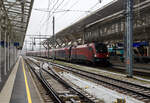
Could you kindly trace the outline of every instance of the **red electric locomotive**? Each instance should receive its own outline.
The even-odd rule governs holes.
[[[85,61],[93,63],[99,63],[97,62],[106,63],[109,61],[107,61],[108,59],[108,53],[106,45],[102,43],[91,43],[89,44],[82,45],[76,46],[71,48],[71,55],[70,60],[73,61]]]

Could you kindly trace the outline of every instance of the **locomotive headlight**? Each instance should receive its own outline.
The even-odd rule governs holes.
[[[95,57],[97,57],[96,53],[94,56]]]
[[[109,54],[107,54],[107,57],[109,57]]]

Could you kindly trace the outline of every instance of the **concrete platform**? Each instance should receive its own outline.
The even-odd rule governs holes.
[[[28,69],[23,60],[22,57],[19,57],[19,58],[9,77],[5,85],[0,94],[0,102],[5,103],[43,103],[43,102],[42,98],[41,98],[39,93],[33,80],[29,71],[28,70]]]

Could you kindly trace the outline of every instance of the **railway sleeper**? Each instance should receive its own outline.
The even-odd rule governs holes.
[[[72,99],[76,101],[80,101],[80,99],[78,95],[70,94],[62,94],[58,96],[64,101],[70,101]]]

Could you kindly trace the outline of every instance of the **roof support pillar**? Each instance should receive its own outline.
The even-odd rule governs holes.
[[[5,34],[4,37],[4,47],[5,53],[4,51],[5,58],[5,62],[4,71],[4,75],[7,75],[7,29],[5,27],[4,34]]]
[[[1,4],[1,0],[0,1],[0,43],[1,41],[2,30],[1,25],[2,27],[2,15]],[[0,83],[2,79],[1,78],[2,73],[1,71],[2,67],[1,69],[1,59],[0,61]],[[2,51],[1,50],[1,44],[0,47],[0,59],[2,58],[1,55]]]
[[[8,42],[7,40],[7,51],[8,49],[7,54],[7,62],[8,60],[7,66],[8,72],[10,69],[10,35],[8,35],[7,38]]]
[[[127,76],[130,77],[134,76],[133,75],[133,56],[132,58],[133,52],[131,51],[133,51],[132,47],[133,49],[133,37],[132,39],[133,35],[133,10],[132,12],[133,8],[133,0],[127,0],[127,11],[126,24],[127,22],[126,26],[126,30],[127,40],[126,38],[127,42],[127,51],[126,62],[127,74],[128,72]]]

